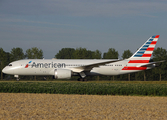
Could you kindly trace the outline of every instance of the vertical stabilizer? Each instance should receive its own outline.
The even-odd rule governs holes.
[[[136,52],[128,59],[130,60],[129,63],[148,63],[152,55],[154,49],[159,37],[159,35],[157,35],[150,37]]]
[[[145,65],[148,64],[151,57],[154,49],[159,37],[159,35],[157,35],[150,37],[135,53],[129,58],[128,59],[127,58],[128,62],[125,67],[121,70],[123,70],[123,73],[129,72],[133,72],[138,71],[149,69],[147,66],[143,66],[141,65]],[[141,66],[142,66],[143,67],[138,67]]]

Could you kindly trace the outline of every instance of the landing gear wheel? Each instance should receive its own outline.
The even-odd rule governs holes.
[[[16,78],[17,81],[21,80],[19,79],[21,78]]]
[[[14,75],[14,76],[18,82],[20,80],[19,75]]]

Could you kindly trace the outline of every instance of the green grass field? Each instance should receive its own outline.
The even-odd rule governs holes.
[[[0,92],[3,93],[40,93],[59,94],[76,94],[99,95],[135,95],[140,96],[138,95],[147,96],[167,96],[167,81],[91,81],[87,82],[69,81],[21,81],[18,82],[14,81],[1,81],[0,84]]]

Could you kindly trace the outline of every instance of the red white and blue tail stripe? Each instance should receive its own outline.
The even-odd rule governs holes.
[[[144,62],[148,63],[150,59],[154,49],[159,37],[159,35],[155,35],[155,36],[150,37],[138,50],[134,53],[130,59],[131,60],[145,60],[140,62],[144,63],[142,62],[146,63]],[[135,61],[130,61],[133,62]]]
[[[151,37],[135,52],[128,60],[127,66],[126,66],[121,70],[145,70],[149,68],[147,68],[147,64],[148,64],[151,57],[154,49],[159,37],[159,35],[156,35]]]

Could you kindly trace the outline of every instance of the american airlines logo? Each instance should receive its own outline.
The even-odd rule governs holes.
[[[30,61],[29,64],[27,64],[26,64],[25,68],[28,68],[29,66],[29,65],[32,61]]]
[[[31,64],[28,64],[24,67],[27,68],[30,66],[32,67],[30,68],[65,68],[66,66],[66,64],[64,63],[52,63],[54,62],[48,63],[38,63],[34,62],[30,65]],[[28,62],[30,63],[33,61]]]

